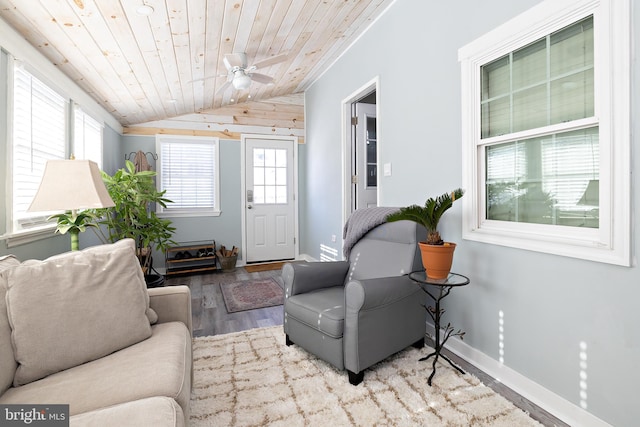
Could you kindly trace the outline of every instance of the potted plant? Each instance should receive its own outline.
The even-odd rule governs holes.
[[[168,246],[177,244],[171,239],[175,229],[170,220],[158,217],[155,212],[150,209],[150,205],[154,203],[164,207],[173,202],[164,197],[165,191],[157,191],[154,179],[156,171],[136,171],[133,162],[127,160],[125,168],[117,170],[112,177],[103,171],[102,176],[108,191],[115,204],[114,207],[94,210],[95,215],[100,218],[98,225],[104,226],[94,229],[104,243],[117,241],[126,238],[132,238],[136,242],[138,258],[148,284],[154,283],[159,287],[162,276],[151,274],[153,248],[164,252]]]
[[[452,206],[454,201],[460,199],[465,192],[459,188],[450,193],[446,193],[436,198],[430,198],[426,201],[424,206],[414,205],[401,208],[399,211],[387,216],[387,221],[390,222],[402,220],[409,220],[423,225],[427,231],[427,238],[426,242],[419,242],[423,263],[428,277],[436,279],[443,279],[447,277],[451,267],[453,255],[456,245],[457,244],[443,241],[438,230],[438,224],[443,214]]]

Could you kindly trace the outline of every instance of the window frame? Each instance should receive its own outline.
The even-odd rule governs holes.
[[[214,181],[214,191],[213,200],[214,204],[213,208],[187,209],[171,209],[170,205],[166,208],[156,205],[156,213],[162,217],[208,217],[221,215],[220,198],[220,139],[217,137],[191,136],[158,134],[156,137],[156,152],[158,155],[158,159],[156,163],[157,173],[156,178],[156,184],[158,191],[163,191],[162,178],[162,168],[163,163],[161,146],[162,142],[177,143],[181,141],[187,141],[205,144],[212,144],[214,148],[214,161],[212,177]]]
[[[630,205],[630,0],[575,0],[570,3],[547,0],[459,49],[458,56],[461,66],[462,112],[462,181],[467,193],[463,199],[463,239],[625,266],[629,266],[631,260]],[[485,146],[507,140],[524,139],[534,133],[530,130],[481,139],[481,67],[505,55],[591,15],[594,20],[594,81],[595,117],[536,128],[535,135],[548,134],[592,127],[596,121],[599,128],[600,154],[600,227],[596,229],[487,220],[485,194]]]

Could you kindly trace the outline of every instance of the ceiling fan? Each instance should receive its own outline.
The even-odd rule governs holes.
[[[257,62],[248,67],[246,53],[233,53],[229,54],[225,54],[223,61],[227,70],[227,81],[216,91],[216,95],[222,93],[230,86],[237,90],[243,90],[248,88],[253,81],[264,84],[268,84],[273,82],[273,78],[253,71],[270,66],[288,59],[286,54],[277,55]]]

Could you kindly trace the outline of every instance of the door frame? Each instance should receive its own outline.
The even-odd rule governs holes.
[[[375,90],[376,96],[376,123],[377,145],[376,162],[379,166],[381,141],[382,142],[380,122],[380,93],[379,76],[377,76],[352,93],[342,101],[342,161],[342,224],[345,224],[351,213],[352,199],[351,183],[352,167],[351,163],[352,155],[351,108],[352,104],[360,100]],[[379,204],[380,200],[380,185],[378,185],[376,191],[376,196]],[[378,173],[378,177],[382,176]]]
[[[240,141],[241,147],[241,232],[242,236],[241,261],[240,265],[245,265],[247,258],[245,254],[247,247],[247,235],[246,212],[247,208],[246,193],[246,139],[283,140],[293,142],[293,188],[294,218],[294,255],[295,259],[299,259],[299,232],[298,209],[298,137],[294,136],[265,135],[259,134],[241,134],[241,139]]]

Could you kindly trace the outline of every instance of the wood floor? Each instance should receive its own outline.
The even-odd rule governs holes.
[[[264,271],[252,273],[246,272],[244,268],[238,267],[234,272],[224,273],[218,271],[207,274],[167,278],[166,285],[178,285],[183,284],[189,286],[192,296],[192,310],[193,332],[194,337],[224,334],[262,327],[274,326],[283,324],[283,307],[279,306],[233,313],[227,313],[225,305],[220,288],[220,283],[232,283],[240,281],[273,277],[282,287],[281,270]]]
[[[203,336],[224,334],[262,327],[274,326],[283,324],[283,311],[282,306],[278,306],[235,313],[227,313],[219,284],[272,277],[282,285],[281,271],[277,270],[248,273],[243,267],[239,267],[233,272],[228,273],[216,272],[208,274],[179,277],[172,277],[166,280],[167,285],[178,285],[183,284],[189,286],[192,294],[193,330],[193,336]],[[471,373],[485,384],[523,410],[546,427],[571,427],[542,409],[469,363],[446,350],[443,352],[467,372]]]

